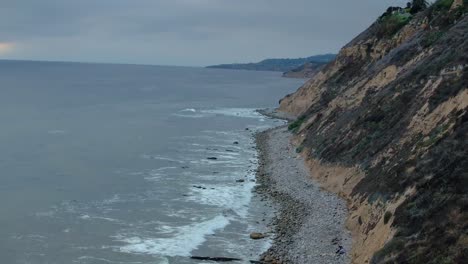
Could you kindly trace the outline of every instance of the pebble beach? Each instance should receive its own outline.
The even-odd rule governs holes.
[[[257,173],[257,193],[271,200],[277,209],[276,215],[271,219],[270,228],[273,234],[272,245],[267,252],[263,254],[261,259],[265,263],[295,263],[299,264],[322,263],[349,263],[351,258],[347,255],[351,248],[351,236],[344,226],[347,215],[346,202],[337,196],[321,189],[311,176],[302,157],[296,153],[296,148],[291,142],[292,134],[288,131],[286,126],[282,126],[256,134],[256,141],[259,154],[259,167]]]

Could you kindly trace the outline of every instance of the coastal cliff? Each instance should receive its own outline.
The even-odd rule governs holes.
[[[336,55],[334,54],[324,54],[322,55],[316,55],[305,58],[286,58],[266,59],[259,62],[253,63],[244,63],[224,64],[209,66],[206,67],[209,68],[238,70],[265,71],[275,71],[284,72],[284,76],[287,77],[307,78],[312,77],[311,74],[317,72],[325,65],[334,59],[335,59]]]
[[[291,70],[283,73],[283,77],[294,78],[312,78],[316,75],[323,69],[326,64],[327,63],[319,63],[309,62],[302,65],[301,66]]]
[[[347,225],[353,236],[352,263],[468,263],[468,140],[468,31],[467,0],[438,0],[429,7],[418,10],[397,8],[391,8],[372,25],[343,48],[336,58],[297,91],[281,99],[279,110],[298,117],[289,127],[295,134],[293,141],[307,162],[311,175],[326,189],[336,193],[347,200],[349,211]]]

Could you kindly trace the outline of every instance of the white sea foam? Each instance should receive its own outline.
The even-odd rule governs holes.
[[[254,108],[226,108],[208,109],[196,111],[198,110],[191,108],[186,109],[182,110],[177,113],[172,114],[179,117],[194,118],[198,118],[209,117],[217,115],[221,115],[233,117],[248,118],[262,119],[265,117],[256,111],[258,110]],[[183,114],[179,113],[182,112]]]
[[[255,185],[255,183],[248,181],[241,184],[241,183],[234,185],[230,186],[208,185],[204,185],[205,189],[191,187],[190,192],[190,196],[186,197],[187,200],[199,203],[201,204],[212,205],[223,208],[232,210],[239,216],[243,218],[247,217],[248,210],[248,206],[251,200],[252,196],[251,190]]]
[[[181,112],[196,112],[196,109],[192,108],[187,108],[180,111]]]
[[[254,118],[258,119],[263,118],[263,115],[259,114],[256,110],[258,109],[250,108],[218,108],[220,109],[203,110],[200,112],[204,113],[217,115],[221,115],[234,117],[249,118]]]
[[[191,251],[196,249],[205,242],[207,235],[212,235],[218,230],[223,228],[229,224],[229,220],[226,216],[219,215],[214,218],[209,220],[180,227],[174,228],[172,236],[168,238],[143,238],[135,236],[129,237],[118,236],[117,240],[128,244],[119,248],[120,252],[133,253],[138,253],[167,256],[190,256]]]
[[[100,220],[111,222],[117,223],[121,223],[121,221],[117,219],[106,217],[94,216],[90,218]]]
[[[238,132],[228,131],[209,130],[205,130],[201,132],[203,133],[207,133],[219,135],[228,136],[238,136]]]
[[[179,114],[175,113],[177,114],[173,114],[174,116],[186,118],[203,118],[207,116],[203,114]]]
[[[172,167],[161,167],[157,169],[154,170],[158,171],[162,171],[174,169],[177,169],[177,167],[176,167],[170,166]]]
[[[152,181],[157,181],[161,179],[165,176],[167,175],[163,173],[160,173],[152,171],[152,172],[149,173],[150,175],[144,178],[145,180]]]
[[[215,160],[202,159],[198,160],[194,160],[190,161],[191,164],[195,164],[210,165],[222,165],[225,167],[235,167],[244,166],[245,164],[245,162],[237,160],[238,159],[226,160],[218,160],[220,159]]]
[[[114,204],[115,203],[122,202],[122,201],[121,197],[117,194],[113,195],[112,197],[101,202],[101,204],[106,205]]]
[[[106,262],[104,263],[123,264],[143,264],[147,262],[128,262],[126,261],[124,262],[102,258],[90,256],[80,256],[77,261],[73,261],[76,263],[88,263],[87,261],[91,261],[89,263],[93,263],[100,262],[98,263]],[[169,263],[167,259],[165,258],[164,258],[160,260],[161,261],[154,264],[164,264]],[[83,261],[85,261],[87,262],[83,262]]]
[[[161,160],[173,162],[178,163],[183,163],[182,161],[170,158],[157,155],[154,155],[144,154],[140,156],[145,159]]]
[[[80,216],[80,219],[86,220],[92,218],[88,215],[84,215]]]

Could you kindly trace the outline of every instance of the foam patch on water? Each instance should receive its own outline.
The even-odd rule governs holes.
[[[168,170],[177,169],[177,167],[169,166],[171,167],[161,167],[157,169],[154,170],[158,171],[164,171]]]
[[[189,108],[178,111],[180,112],[172,114],[179,117],[192,118],[198,118],[209,117],[217,115],[229,116],[229,117],[252,118],[259,119],[260,121],[264,121],[264,116],[257,112],[257,109],[253,108],[223,108],[213,109],[197,110],[192,108]]]
[[[149,176],[143,178],[146,180],[151,181],[156,181],[160,180],[166,176],[166,174],[153,171],[149,173]]]
[[[77,259],[79,260],[75,262],[86,264],[84,263],[103,263],[122,264],[144,264],[147,262],[124,262],[97,257],[91,256],[82,256]],[[169,264],[169,261],[165,258],[158,258],[158,260],[157,264]]]
[[[264,117],[264,116],[257,112],[257,109],[251,108],[222,108],[218,109],[204,110],[200,111],[203,113],[218,115],[230,116],[232,117],[251,118],[260,119]]]
[[[199,160],[193,160],[189,162],[192,164],[212,165],[222,165],[226,167],[236,167],[234,168],[240,167],[245,165],[245,162],[237,160],[238,159],[224,160],[219,160],[221,159],[213,160],[205,159],[201,159]]]
[[[86,215],[81,215],[79,218],[83,220],[91,220],[93,219],[105,221],[117,223],[123,223],[120,220],[112,218],[99,216],[92,216],[85,214]]]
[[[175,116],[185,118],[203,118],[207,116],[203,114],[202,114],[172,114]]]
[[[202,204],[211,205],[223,208],[227,210],[233,210],[239,217],[244,218],[248,215],[248,206],[251,200],[252,196],[251,190],[256,184],[247,180],[246,178],[246,182],[231,186],[207,185],[202,186],[206,189],[195,188],[197,187],[191,187],[190,192],[190,196],[186,197],[187,200]]]
[[[229,224],[229,219],[226,217],[221,215],[212,219],[198,223],[174,228],[171,237],[165,238],[143,238],[135,236],[126,238],[121,236],[117,236],[117,240],[127,244],[119,248],[120,252],[169,256],[173,257],[178,256],[190,256],[192,251],[196,249],[206,241],[206,236],[214,234],[218,230],[222,229]]]
[[[180,111],[181,112],[196,112],[196,109],[192,108],[187,108]]]

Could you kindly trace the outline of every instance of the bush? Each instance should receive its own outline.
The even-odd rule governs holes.
[[[303,146],[300,146],[296,148],[296,153],[302,153],[302,152],[304,148]]]
[[[307,117],[303,116],[299,118],[288,126],[288,130],[293,131],[291,132],[296,133],[299,129],[305,120],[306,118]]]
[[[436,42],[443,36],[443,32],[439,31],[433,31],[435,32],[430,32],[430,33],[426,35],[422,42],[422,45],[426,48],[431,46]]]
[[[435,2],[434,1],[433,7],[434,5],[435,10],[448,10],[450,9],[452,5],[454,0],[439,0]]]
[[[377,35],[379,38],[386,37],[390,37],[394,35],[410,21],[412,17],[410,14],[406,13],[402,14],[400,13],[396,13],[394,14],[388,15],[381,18],[378,30],[377,31]]]
[[[388,242],[387,243],[384,247],[374,254],[371,263],[378,263],[382,262],[385,258],[385,256],[391,255],[393,252],[397,252],[402,250],[405,246],[405,243],[403,239],[398,238],[394,238]]]
[[[392,213],[388,211],[386,211],[384,215],[384,224],[387,224],[391,217],[392,217]]]
[[[414,14],[424,10],[428,7],[428,2],[425,0],[413,0],[411,5],[411,9],[410,10],[411,14]]]

